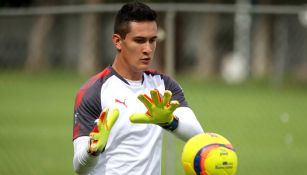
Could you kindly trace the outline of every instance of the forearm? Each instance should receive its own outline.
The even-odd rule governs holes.
[[[73,163],[74,169],[77,174],[88,174],[96,165],[98,161],[98,156],[95,156],[89,155],[87,151],[88,147],[89,139],[91,137],[87,136],[83,136],[74,140],[73,144],[74,146],[74,154]]]
[[[186,107],[180,107],[176,109],[173,114],[179,119],[178,127],[173,131],[172,131],[174,135],[183,140],[186,141],[195,135],[205,132],[204,131],[202,127],[198,121],[194,113],[190,108]]]

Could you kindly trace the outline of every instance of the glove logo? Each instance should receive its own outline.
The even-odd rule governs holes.
[[[114,100],[116,101],[114,102],[119,103],[123,105],[127,108],[126,101],[126,99],[125,99],[122,101],[121,101],[117,99]]]

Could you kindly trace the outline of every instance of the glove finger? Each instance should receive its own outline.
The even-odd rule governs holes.
[[[94,123],[96,124],[92,130],[92,132],[96,132],[97,133],[101,130],[102,124],[101,120],[99,118],[97,119],[96,119]]]
[[[138,96],[138,98],[145,106],[148,110],[152,108],[152,101],[146,94],[142,94]]]
[[[174,100],[170,102],[170,104],[169,109],[172,114],[173,112],[180,104],[177,100],[176,100]]]
[[[107,118],[107,128],[110,130],[113,126],[116,121],[117,121],[119,114],[119,110],[116,108],[112,110],[109,114]]]
[[[152,120],[150,116],[146,114],[135,113],[130,116],[130,121],[133,123],[151,123],[151,119]]]
[[[99,120],[98,118],[95,122],[96,124],[92,130],[92,132],[99,132],[98,125],[97,125]]]
[[[162,106],[166,106],[169,101],[170,101],[172,94],[172,92],[168,90],[167,89],[164,93],[163,99]]]
[[[90,151],[93,152],[101,151],[102,145],[103,144],[102,141],[98,140],[93,140],[92,142],[91,140],[90,147]]]
[[[100,114],[99,118],[95,120],[96,125],[95,126],[92,131],[92,132],[96,132],[97,133],[101,130],[103,126],[102,123],[104,122],[106,114],[108,113],[108,108],[104,108],[102,112]]]
[[[104,124],[105,126],[106,118],[106,117],[108,114],[109,109],[108,108],[104,108],[100,115],[100,116],[97,122],[98,132],[102,130],[103,126]]]
[[[108,108],[104,108],[101,113],[99,119],[100,120],[103,122],[104,121],[106,116],[107,116],[109,109]]]
[[[99,133],[93,132],[90,133],[90,138],[93,140],[99,140],[99,135],[100,137]]]
[[[162,106],[161,101],[162,103],[161,97],[159,91],[155,89],[156,90],[151,90],[150,92],[153,103],[157,106],[160,107]]]
[[[93,141],[90,145],[90,148],[91,152],[96,152],[98,150],[97,146],[97,142],[94,143]]]

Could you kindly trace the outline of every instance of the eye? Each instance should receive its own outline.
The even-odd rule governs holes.
[[[155,37],[153,38],[152,38],[148,41],[151,43],[152,43],[156,42],[157,38]]]
[[[136,37],[138,38],[134,38],[134,41],[137,43],[141,44],[146,42],[146,39],[141,37]]]

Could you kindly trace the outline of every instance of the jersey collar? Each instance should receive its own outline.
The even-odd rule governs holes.
[[[119,74],[117,73],[115,69],[113,69],[112,65],[109,65],[108,68],[112,71],[112,75],[113,74],[119,78],[121,80],[127,84],[130,85],[128,81],[123,77]],[[144,80],[144,75],[143,73],[142,78],[141,84],[143,84]]]

